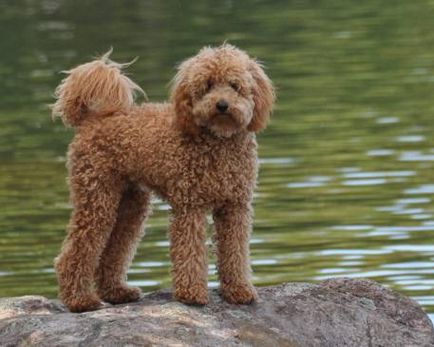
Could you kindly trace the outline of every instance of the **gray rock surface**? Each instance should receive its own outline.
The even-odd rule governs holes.
[[[353,346],[358,347],[381,346],[402,347],[421,346],[434,346],[434,333],[432,323],[416,302],[369,280],[332,279],[317,284],[289,283],[276,286],[259,288],[260,301],[250,306],[231,305],[222,301],[216,291],[211,291],[211,303],[203,307],[187,306],[172,300],[168,291],[159,291],[147,295],[138,303],[107,307],[97,311],[78,314],[69,313],[58,301],[36,296],[0,299],[0,346],[45,346],[50,347],[85,346],[124,347],[143,346],[289,346],[293,347],[326,346]]]

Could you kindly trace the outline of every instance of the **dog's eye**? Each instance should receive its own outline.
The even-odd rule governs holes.
[[[231,88],[237,92],[239,92],[241,88],[240,89],[240,85],[236,82],[233,82],[233,81],[229,83],[231,87]]]
[[[213,82],[210,80],[208,80],[206,84],[206,87],[205,92],[209,92],[211,90],[213,86]]]

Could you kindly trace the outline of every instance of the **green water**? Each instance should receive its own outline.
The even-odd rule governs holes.
[[[58,72],[114,47],[114,59],[125,61],[141,57],[129,70],[132,76],[147,92],[152,101],[161,101],[167,97],[167,85],[174,73],[174,65],[206,44],[218,44],[227,39],[265,62],[278,91],[278,102],[269,128],[259,137],[261,169],[255,204],[256,217],[251,247],[255,284],[262,285],[291,281],[314,281],[337,276],[374,279],[416,299],[430,314],[434,312],[434,2],[426,0],[410,1],[195,1],[29,1],[0,1],[0,296],[40,294],[55,298],[57,289],[51,262],[58,252],[70,211],[66,182],[65,150],[73,134],[59,122],[53,123],[46,105],[53,101],[52,92],[62,77]],[[156,200],[154,212],[129,274],[129,281],[148,291],[170,285],[167,228],[167,206]],[[215,267],[210,266],[210,286],[216,286]]]

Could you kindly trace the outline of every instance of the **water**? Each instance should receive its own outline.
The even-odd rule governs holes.
[[[127,7],[116,1],[52,1],[1,2],[0,5],[0,241],[0,296],[40,294],[55,298],[57,290],[51,261],[58,252],[70,211],[66,184],[65,151],[73,132],[50,120],[47,104],[53,101],[52,92],[62,77],[58,73],[114,46],[114,58],[122,62],[141,57],[130,69],[131,75],[147,92],[151,100],[160,101],[167,97],[167,84],[173,75],[175,64],[207,44],[218,44],[227,39],[265,62],[278,91],[278,103],[269,128],[259,137],[261,169],[255,204],[256,217],[251,247],[255,284],[265,285],[289,281],[317,281],[331,277],[371,278],[414,298],[434,316],[434,33],[432,29],[434,2],[421,0],[417,2],[339,1],[259,1],[245,2],[129,1]],[[129,274],[129,281],[149,291],[170,285],[167,228],[167,205],[156,200],[154,213]],[[210,286],[216,286],[215,266],[210,265]]]

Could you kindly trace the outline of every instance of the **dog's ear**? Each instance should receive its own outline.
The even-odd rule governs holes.
[[[188,59],[179,65],[177,74],[175,76],[172,82],[170,101],[174,105],[175,113],[175,124],[182,132],[193,136],[199,132],[199,128],[194,122],[192,112],[192,102],[190,93],[188,89],[189,82],[187,77],[189,68],[192,62],[192,59]]]
[[[253,117],[247,128],[249,131],[258,132],[264,129],[270,116],[273,106],[275,98],[275,92],[272,83],[263,70],[261,64],[251,58],[249,65],[249,69],[254,80],[254,84],[252,92],[253,96],[253,100],[255,105],[253,113]]]

